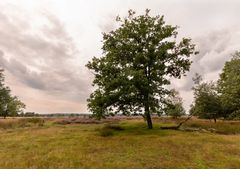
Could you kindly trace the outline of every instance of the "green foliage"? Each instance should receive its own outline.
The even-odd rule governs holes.
[[[23,113],[23,109],[25,108],[25,104],[20,101],[16,96],[12,97],[11,96],[10,100],[7,105],[7,111],[6,109],[7,115],[12,116],[17,116],[19,114]]]
[[[221,111],[221,104],[219,96],[217,92],[216,84],[212,82],[209,83],[201,81],[201,77],[197,74],[196,73],[196,77],[193,79],[195,83],[195,86],[193,87],[194,97],[194,103],[191,108],[190,111],[190,113],[201,118],[212,119],[216,120],[217,118],[222,116]]]
[[[17,113],[22,113],[24,108],[25,108],[25,104],[20,101],[16,96],[12,96],[9,87],[5,86],[4,83],[4,79],[3,70],[0,70],[0,116],[6,117],[7,116],[16,116],[19,114]]]
[[[183,104],[182,99],[179,94],[180,93],[175,90],[172,90],[172,94],[169,95],[167,99],[169,103],[166,109],[166,115],[171,116],[174,118],[177,118],[182,116],[185,115],[185,111],[183,107]]]
[[[135,16],[135,12],[130,9],[128,17],[123,19],[118,16],[117,20],[120,25],[116,30],[103,34],[103,56],[98,58],[94,57],[86,66],[93,71],[95,78],[92,84],[98,88],[90,95],[88,102],[88,107],[95,117],[100,118],[118,113],[128,115],[132,113],[138,113],[144,111],[150,129],[152,127],[150,113],[152,112],[160,114],[163,112],[162,109],[165,102],[165,96],[170,93],[165,86],[170,84],[169,77],[181,78],[184,73],[189,70],[191,62],[189,59],[190,55],[195,54],[193,44],[191,44],[191,39],[184,38],[178,43],[176,42],[177,32],[177,26],[173,26],[165,24],[163,16],[150,17],[148,9],[144,15]]]
[[[233,56],[231,60],[226,62],[223,71],[220,75],[220,79],[218,81],[218,92],[220,93],[221,97],[220,97],[222,105],[223,105],[224,117],[228,117],[232,118],[236,117],[240,117],[240,52],[236,52]]]
[[[210,83],[201,83],[201,76],[197,75],[194,79],[195,85],[193,89],[194,91],[195,102],[191,109],[191,113],[192,113],[202,118],[213,118],[215,119],[219,117],[223,117],[229,119],[240,119],[240,52],[236,52],[236,53],[232,55],[232,59],[226,62],[217,84],[217,85],[212,82]]]
[[[236,110],[234,111],[226,117],[228,118],[226,119],[232,120],[230,119],[240,120],[240,110]],[[226,115],[225,114],[225,116],[226,116]]]

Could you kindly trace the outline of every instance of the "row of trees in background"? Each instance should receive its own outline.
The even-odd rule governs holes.
[[[25,104],[21,102],[18,98],[19,97],[13,96],[11,95],[11,91],[9,87],[7,87],[4,83],[4,76],[2,68],[0,71],[0,116],[4,117],[5,119],[8,116],[16,116],[21,113],[22,113],[24,108],[25,108]]]
[[[240,119],[240,52],[236,52],[236,53],[232,55],[232,59],[226,62],[222,72],[218,81],[216,82],[203,82],[201,76],[197,74],[193,80],[195,84],[193,88],[194,94],[194,102],[190,109],[190,113],[197,116],[201,118],[212,119],[216,120],[217,118],[232,119]]]

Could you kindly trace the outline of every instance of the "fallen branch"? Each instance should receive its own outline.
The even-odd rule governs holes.
[[[183,121],[181,122],[176,126],[170,126],[166,127],[168,126],[164,127],[159,127],[162,129],[167,129],[178,130],[182,125],[182,124],[186,123],[190,118],[191,120],[192,115],[191,115]]]

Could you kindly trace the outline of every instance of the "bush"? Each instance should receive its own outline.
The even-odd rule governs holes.
[[[117,131],[124,130],[120,125],[112,124],[106,124],[103,128],[107,129],[116,130]]]
[[[228,116],[227,119],[230,120],[240,120],[240,110],[237,110],[235,111]]]
[[[114,124],[107,124],[103,126],[99,131],[100,136],[106,137],[114,135],[114,131],[119,131],[124,130],[121,126]]]
[[[26,118],[18,120],[24,124],[29,124],[30,126],[33,125],[43,126],[44,124],[44,119],[40,118]]]
[[[111,136],[114,134],[112,129],[102,128],[99,132],[100,136],[106,137]]]

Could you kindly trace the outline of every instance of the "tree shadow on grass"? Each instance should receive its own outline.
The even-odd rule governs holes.
[[[120,122],[122,123],[114,124],[107,124],[102,127],[97,129],[98,132],[100,136],[106,137],[109,136],[122,135],[120,136],[127,135],[147,135],[158,136],[162,136],[175,135],[174,133],[178,132],[179,131],[165,130],[161,130],[159,124],[155,124],[153,129],[148,129],[146,124],[143,122]]]

